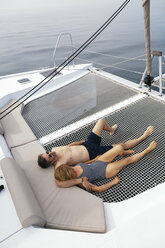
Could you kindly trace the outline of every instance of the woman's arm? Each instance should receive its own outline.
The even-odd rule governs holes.
[[[66,188],[74,186],[82,183],[82,178],[76,178],[78,179],[73,179],[64,181],[56,180],[56,183],[58,187]]]
[[[56,180],[56,183],[58,187],[65,188],[71,187],[77,185],[81,187],[82,188],[86,189],[87,191],[91,191],[91,187],[89,181],[88,183],[88,178],[84,177],[81,178],[75,179],[74,179],[63,181]]]
[[[104,191],[115,185],[120,182],[120,179],[117,177],[116,177],[110,182],[100,186],[95,186],[97,185],[90,184],[91,188],[91,191],[99,192],[99,193]]]

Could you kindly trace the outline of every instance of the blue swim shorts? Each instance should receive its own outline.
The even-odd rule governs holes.
[[[109,150],[113,148],[114,147],[110,145],[108,146],[100,146],[101,141],[101,137],[92,132],[91,132],[88,137],[86,141],[81,144],[84,146],[85,146],[89,153],[90,160],[91,159],[92,159],[99,155],[101,155]]]

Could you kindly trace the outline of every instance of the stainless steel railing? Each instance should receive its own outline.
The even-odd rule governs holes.
[[[58,36],[55,47],[53,54],[54,61],[54,65],[56,68],[56,53],[59,46],[60,42],[62,36],[68,36],[70,40],[72,53],[72,55],[74,51],[72,39],[72,35],[69,33],[60,33]],[[72,62],[73,64],[74,66],[74,58]],[[63,58],[59,58],[57,59],[61,59]]]

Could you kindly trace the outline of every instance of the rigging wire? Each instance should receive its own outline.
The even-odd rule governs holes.
[[[127,59],[123,61],[117,62],[111,65],[111,66],[115,66],[119,64],[120,64],[131,61],[136,60],[138,58],[143,56],[144,55],[139,55],[139,56],[132,58]],[[105,67],[101,68],[102,69]]]
[[[138,74],[142,75],[144,73],[136,71],[122,68],[112,65],[106,65],[98,62],[87,60],[88,59],[77,58],[77,60],[79,60],[89,62],[93,62],[91,63],[96,64],[102,66],[101,68],[98,68],[102,70],[103,69],[110,68],[114,68],[120,70],[129,72]]]
[[[76,57],[100,34],[117,16],[127,5],[130,1],[131,0],[126,0],[114,13],[96,32],[82,45],[72,54],[59,66],[54,70],[44,79],[38,84],[30,90],[20,98],[14,103],[12,104],[0,113],[1,114],[2,114],[12,107],[13,107],[11,110],[10,110],[0,118],[1,119],[3,118],[19,106],[25,101],[29,98],[45,85],[55,76],[62,70]],[[19,102],[25,97],[26,97],[23,101]],[[26,96],[30,93],[32,93],[28,96]],[[48,80],[45,82],[43,81]],[[33,92],[31,91],[36,90]],[[16,105],[15,107],[12,106]]]
[[[86,49],[85,51],[88,53],[99,55],[101,55],[106,57],[110,57],[124,59],[126,60],[121,61],[108,65],[102,63],[87,59],[84,59],[80,57],[75,59],[83,61],[90,63],[96,64],[102,66],[102,67],[98,68],[102,70],[103,69],[110,68],[114,68],[125,71],[135,73],[140,74],[142,75],[143,73],[138,71],[130,70],[118,67],[116,67],[116,65],[131,61],[146,61],[146,59],[140,59],[140,57],[144,57],[146,55],[144,54],[134,57],[130,58],[126,57],[118,56],[110,54],[106,54],[98,52],[93,51]],[[77,49],[79,47],[74,46],[73,47]],[[77,70],[73,68],[72,68],[71,70]],[[71,46],[67,46],[65,47],[69,47]],[[83,68],[82,70],[84,70]]]
[[[120,58],[121,59],[130,60],[145,61],[147,60],[145,59],[139,59],[140,57],[144,57],[146,54],[139,55],[138,57],[134,57],[130,58],[126,57],[118,56],[110,54],[106,54],[98,52],[92,51],[87,49],[85,50],[88,54],[89,53],[100,55],[107,57]],[[73,47],[77,49],[79,47],[74,46]],[[69,47],[71,46],[67,46],[65,47]],[[123,62],[125,62],[124,60]]]

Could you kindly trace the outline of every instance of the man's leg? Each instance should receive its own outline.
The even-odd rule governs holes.
[[[95,125],[92,131],[92,132],[101,137],[102,131],[104,130],[109,132],[111,136],[112,135],[113,135],[118,126],[116,125],[118,124],[113,125],[112,127],[108,125],[108,123],[103,119],[99,119]]]
[[[156,142],[154,141],[152,142],[151,142],[149,146],[143,151],[140,153],[138,153],[130,157],[125,158],[121,160],[111,163],[108,164],[106,170],[106,177],[109,178],[116,176],[116,174],[120,172],[124,167],[132,163],[139,161],[143,156],[147,154],[151,151],[156,147]]]
[[[136,139],[130,140],[126,141],[128,142],[116,144],[113,145],[114,147],[118,145],[122,145],[124,149],[130,149],[132,148],[148,137],[153,131],[154,130],[153,126],[149,126],[143,134],[143,135]]]

